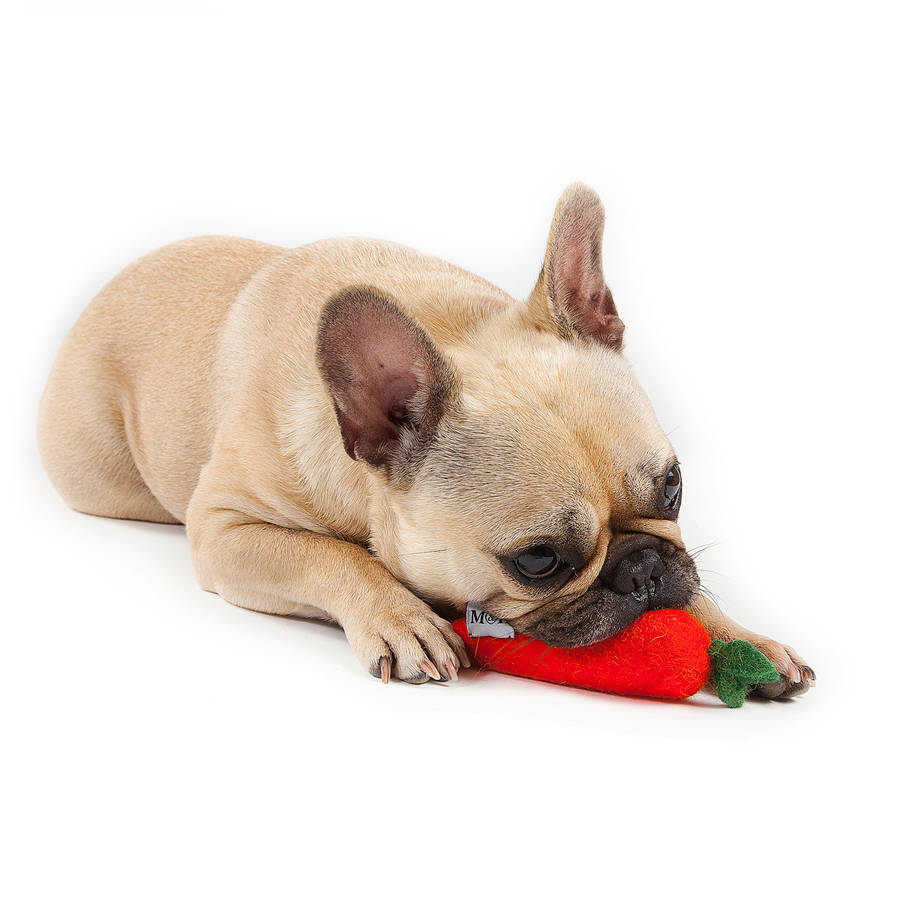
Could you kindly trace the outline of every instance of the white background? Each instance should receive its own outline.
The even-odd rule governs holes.
[[[3,105],[3,469],[7,506],[3,527],[0,891],[11,897],[194,897],[579,895],[698,897],[721,891],[731,897],[884,893],[894,830],[896,681],[898,464],[896,457],[898,177],[896,27],[883,4],[426,4],[197,4],[154,2],[152,14],[128,14],[125,4],[78,4],[76,15],[37,2],[5,24],[0,51]],[[818,672],[818,687],[799,701],[729,710],[709,700],[675,704],[610,697],[485,674],[447,686],[383,686],[363,673],[337,629],[236,610],[195,585],[182,529],[80,517],[63,506],[42,473],[33,442],[36,402],[60,341],[86,303],[127,262],[162,243],[200,233],[230,233],[288,245],[345,233],[390,238],[457,262],[524,298],[536,277],[556,196],[574,178],[594,185],[607,205],[606,271],[627,326],[628,353],[681,457],[687,487],[682,526],[690,547],[713,542],[700,561],[726,612],[797,647]]]

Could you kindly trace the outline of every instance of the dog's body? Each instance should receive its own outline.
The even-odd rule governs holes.
[[[676,523],[681,486],[671,447],[621,354],[622,327],[601,271],[602,206],[590,190],[574,185],[559,202],[541,278],[526,305],[469,272],[397,245],[367,240],[327,240],[292,250],[231,238],[196,238],[161,249],[126,268],[93,301],[65,341],[39,410],[39,445],[49,475],[70,506],[89,514],[186,524],[200,584],[238,605],[271,613],[319,616],[340,622],[361,661],[374,674],[411,681],[454,677],[466,655],[457,636],[432,606],[460,607],[475,599],[522,630],[559,644],[582,644],[612,634],[652,605],[690,606],[715,637],[747,637],[767,653],[784,677],[769,696],[802,693],[814,676],[792,650],[734,625],[704,599]]]

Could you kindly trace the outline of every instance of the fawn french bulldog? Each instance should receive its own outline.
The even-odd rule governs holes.
[[[49,378],[39,413],[39,447],[50,478],[72,508],[95,515],[185,524],[200,585],[232,603],[263,612],[325,618],[339,623],[363,666],[375,676],[415,682],[451,679],[468,663],[462,642],[438,611],[460,610],[472,599],[519,630],[558,646],[582,646],[614,634],[651,607],[689,607],[715,638],[747,638],[770,658],[783,678],[757,690],[766,697],[787,697],[804,692],[816,677],[793,649],[736,625],[705,598],[677,523],[683,484],[678,460],[622,353],[624,327],[604,276],[601,253],[605,211],[594,191],[575,183],[558,202],[538,283],[524,304],[471,273],[401,246],[373,240],[330,239],[291,250],[228,237],[202,237],[170,245],[131,264],[95,297],[66,339]]]

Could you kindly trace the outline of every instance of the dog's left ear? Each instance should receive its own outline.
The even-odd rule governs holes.
[[[459,383],[453,366],[438,350],[427,333],[391,297],[369,286],[352,286],[336,294],[324,305],[317,334],[317,362],[334,406],[347,454],[393,473],[414,453],[427,449],[445,412],[455,401]]]
[[[611,292],[604,278],[601,252],[605,217],[604,209],[597,194],[585,185],[576,182],[565,191],[558,203],[551,227],[543,268],[528,303],[530,320],[539,327],[551,328],[568,337],[578,336],[604,344],[616,350],[622,350],[624,325],[618,315]]]

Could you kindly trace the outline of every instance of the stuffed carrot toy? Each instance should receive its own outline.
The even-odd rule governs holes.
[[[478,665],[492,670],[560,684],[622,694],[681,700],[696,693],[711,679],[720,698],[729,707],[741,707],[748,692],[754,685],[778,680],[779,676],[771,662],[758,650],[746,641],[712,641],[700,622],[683,610],[663,609],[647,612],[620,633],[602,642],[579,648],[555,648],[526,635],[514,635],[510,626],[501,622],[492,630],[494,634],[509,633],[509,637],[491,636],[472,626],[473,616],[480,616],[477,607],[469,606],[466,617],[452,623]]]

